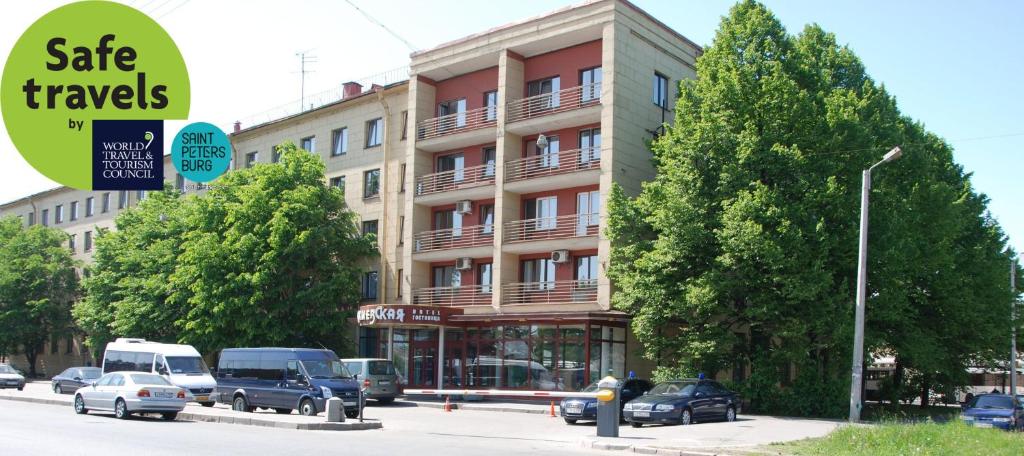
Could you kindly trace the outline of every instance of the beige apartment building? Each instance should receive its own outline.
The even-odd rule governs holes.
[[[611,241],[604,236],[608,209],[604,203],[614,183],[634,195],[655,174],[647,144],[673,119],[672,105],[679,79],[694,77],[700,47],[626,0],[595,0],[503,26],[411,54],[409,74],[364,84],[350,82],[339,88],[336,98],[304,112],[237,125],[231,136],[235,169],[278,160],[274,146],[286,141],[322,156],[328,184],[344,188],[347,205],[361,218],[363,231],[376,233],[381,257],[367,263],[362,285],[364,302],[357,315],[359,356],[391,358],[409,386],[574,390],[610,372],[623,377],[630,370],[642,376],[649,373],[651,365],[636,354],[638,343],[630,336],[628,315],[610,308],[613,287],[606,275]],[[89,254],[83,250],[85,232],[102,221],[110,225],[115,209],[55,225],[52,218],[58,204],[68,217],[70,201],[79,201],[79,212],[91,196],[99,208],[103,193],[57,189],[0,206],[0,214],[15,213],[37,224],[42,210],[48,210],[51,224],[74,234],[79,257],[88,263]],[[129,194],[127,205],[134,204],[139,195]],[[177,186],[183,183],[165,166]]]

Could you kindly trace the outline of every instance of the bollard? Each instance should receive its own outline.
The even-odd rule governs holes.
[[[345,418],[343,401],[337,397],[333,397],[326,400],[326,412],[328,422],[344,422]]]
[[[620,409],[620,393],[618,385],[618,380],[614,377],[609,375],[599,381],[598,386],[601,390],[598,394],[597,427],[597,437],[619,437]]]

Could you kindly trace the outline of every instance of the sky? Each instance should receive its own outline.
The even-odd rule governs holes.
[[[205,121],[229,131],[233,123],[284,105],[298,105],[300,82],[298,51],[306,51],[317,58],[305,80],[307,94],[336,88],[344,81],[355,80],[408,65],[410,48],[423,49],[490,28],[542,14],[579,2],[552,0],[477,1],[457,0],[256,0],[123,0],[157,20],[175,40],[185,59],[191,80],[192,104],[188,122]],[[1024,40],[1024,2],[994,1],[857,1],[765,0],[790,33],[798,33],[807,23],[817,23],[860,56],[870,75],[896,97],[901,110],[955,147],[955,159],[971,174],[974,187],[991,199],[989,207],[1018,252],[1024,251],[1024,128],[1024,61],[1019,52]],[[633,0],[636,5],[700,45],[710,45],[720,21],[735,2],[718,0]],[[3,127],[0,132],[0,203],[58,186],[22,160]],[[66,2],[40,0],[5,3],[0,8],[0,61],[5,61],[18,36],[36,19]],[[187,121],[166,121],[165,131],[177,132]],[[398,39],[363,15],[355,6],[403,38]]]

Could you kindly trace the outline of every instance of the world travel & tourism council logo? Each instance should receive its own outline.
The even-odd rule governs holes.
[[[31,25],[17,41],[5,64],[0,82],[0,107],[10,138],[21,154],[34,168],[56,182],[76,189],[115,190],[153,190],[162,188],[164,148],[163,119],[187,119],[190,105],[190,84],[184,61],[175,43],[161,26],[144,13],[122,4],[104,1],[85,1],[62,6],[48,13]]]

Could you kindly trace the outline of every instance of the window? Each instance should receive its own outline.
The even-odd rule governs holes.
[[[55,210],[55,224],[59,224],[63,222],[63,205],[56,205]]]
[[[341,189],[344,193],[345,187],[345,176],[338,176],[330,179],[330,186]]]
[[[246,168],[250,168],[256,164],[258,160],[258,153],[259,152],[255,151],[246,154]]]
[[[94,197],[89,197],[86,199],[85,210],[85,215],[86,217],[90,217],[94,215]]]
[[[177,175],[176,176],[176,180],[175,187],[179,192],[184,193],[185,191],[185,180],[183,175],[179,174]]]
[[[73,201],[70,205],[70,221],[74,221],[78,219],[78,211],[79,205],[78,201]]]
[[[600,128],[579,130],[579,145],[580,149],[579,164],[582,167],[594,164],[600,160],[601,144],[601,133]]]
[[[489,91],[484,93],[484,106],[487,108],[485,114],[485,120],[489,122],[490,121],[496,121],[497,105],[498,95],[496,90],[494,91]]]
[[[397,271],[397,297],[400,298],[403,296],[403,290],[402,292],[403,286],[404,270],[400,268]]]
[[[28,226],[32,226],[35,225],[35,212],[29,212],[27,218]]]
[[[364,172],[364,198],[378,197],[380,188],[380,169],[374,169]]]
[[[560,97],[557,95],[560,90],[560,77],[555,77],[546,79],[529,82],[527,86],[528,97],[533,97],[529,103],[528,109],[532,110],[544,110],[560,107]]]
[[[544,168],[559,168],[560,140],[558,136],[550,136],[546,138],[548,143],[544,148],[537,147],[536,139],[532,139],[526,142],[526,152],[530,155],[538,156],[537,159],[530,160],[529,164],[530,170],[544,171]]]
[[[522,281],[533,286],[526,289],[541,290],[550,290],[554,288],[555,274],[555,263],[549,258],[538,258],[540,259],[525,260],[521,261]]]
[[[556,228],[557,222],[557,197],[547,197],[525,200],[523,219],[534,219],[534,224],[533,229],[540,230],[548,230]]]
[[[576,257],[575,262],[576,265],[575,278],[579,283],[578,287],[596,287],[598,275],[598,257],[594,255]]]
[[[655,73],[653,79],[652,100],[654,104],[663,108],[663,109],[667,109],[668,105],[668,78],[658,73]]]
[[[399,217],[398,238],[398,245],[403,245],[404,243],[404,225],[405,219],[404,215]]]
[[[362,281],[362,298],[365,300],[377,300],[378,275],[378,271],[369,271],[364,274]]]
[[[76,250],[76,235],[74,234],[70,234],[69,236],[68,234],[69,240],[69,248],[73,254]]]
[[[440,118],[438,128],[441,131],[446,131],[455,128],[460,128],[466,126],[466,114],[467,106],[465,97],[460,99],[446,101],[438,104],[438,117]]]
[[[406,184],[405,186],[407,168],[405,163],[400,164],[400,192],[405,192]]]
[[[136,193],[137,201],[140,202],[144,200],[147,196],[147,191],[145,190],[138,190]]]
[[[464,180],[465,175],[464,171],[465,165],[465,160],[462,153],[458,153],[449,155],[439,156],[437,159],[436,167],[438,172],[454,171],[451,179],[458,183]]]
[[[484,166],[485,164],[484,175],[486,177],[493,177],[495,173],[496,151],[496,147],[485,147],[482,151],[482,159]]]
[[[347,153],[348,133],[347,128],[343,128],[337,129],[332,132],[332,143],[331,156],[339,156]]]
[[[457,288],[461,286],[461,272],[452,265],[446,266],[437,266],[432,268],[433,276],[433,287],[438,288],[452,287]]]
[[[483,226],[483,234],[493,234],[494,212],[494,204],[482,204],[478,206],[479,218],[479,224]]]
[[[586,103],[600,100],[601,95],[602,75],[601,67],[598,67],[580,71],[581,98],[581,103]]]
[[[42,212],[41,218],[41,222],[43,226],[49,226],[49,210],[47,209],[43,209]]]
[[[92,231],[86,231],[84,234],[84,251],[89,253],[92,249]]]
[[[280,160],[281,156],[281,152],[279,146],[272,146],[271,149],[271,159],[272,163],[278,163]]]
[[[600,199],[600,195],[599,191],[591,191],[577,193],[577,236],[587,236],[588,227],[597,226],[599,223]]]
[[[365,236],[369,234],[377,235],[378,231],[378,220],[368,220],[362,222],[362,234]]]
[[[315,153],[315,136],[309,136],[311,137],[301,138],[301,148],[306,151],[311,153]]]
[[[128,192],[123,190],[119,192],[118,209],[123,209],[127,206],[128,200]]]
[[[383,136],[383,118],[377,118],[366,122],[366,148],[375,147],[381,145]]]
[[[478,265],[478,284],[481,286],[480,293],[492,293],[493,283],[493,274],[492,263],[486,263]]]
[[[405,140],[407,138],[408,118],[408,111],[406,110],[401,112],[402,119],[401,140]]]

